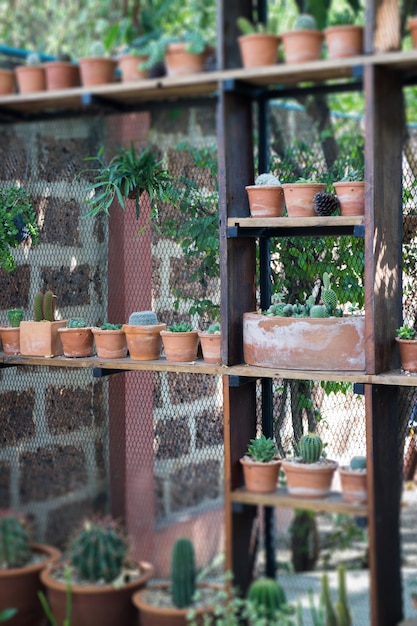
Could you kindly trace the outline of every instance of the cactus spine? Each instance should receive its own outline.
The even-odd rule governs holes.
[[[247,596],[250,601],[252,601],[256,608],[264,618],[272,622],[276,615],[277,611],[281,610],[286,603],[286,596],[282,586],[277,583],[274,579],[268,578],[262,578],[255,581],[250,585]]]
[[[157,315],[152,311],[141,311],[139,312],[134,312],[130,314],[129,321],[129,325],[154,325],[158,324]]]
[[[28,527],[16,515],[5,515],[0,517],[0,568],[4,567],[8,568],[21,567],[25,565],[30,559],[30,541]]]
[[[172,598],[174,605],[178,608],[183,608],[191,605],[195,591],[196,583],[196,573],[194,548],[192,542],[186,538],[179,538],[174,542],[171,558],[171,586]]]
[[[313,463],[317,462],[320,458],[323,448],[323,444],[320,436],[315,433],[309,433],[302,436],[299,443],[299,447],[301,456],[304,462],[309,463]]]
[[[104,519],[96,521],[87,521],[72,541],[70,547],[70,559],[73,566],[83,580],[92,581],[104,580],[108,584],[120,574],[127,551],[127,543],[114,521]]]
[[[49,290],[44,294],[40,291],[36,293],[34,300],[34,317],[35,321],[54,321],[55,315],[55,309],[54,296],[53,291]]]

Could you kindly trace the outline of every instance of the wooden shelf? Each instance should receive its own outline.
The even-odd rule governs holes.
[[[268,218],[242,217],[229,217],[227,223],[229,237],[246,236],[263,237],[284,236],[290,236],[294,235],[299,236],[305,235],[314,236],[333,236],[354,234],[359,236],[363,236],[364,216],[316,216],[314,217],[290,217]]]
[[[366,504],[351,503],[343,502],[340,492],[331,492],[327,498],[323,499],[296,498],[289,495],[285,488],[276,489],[276,492],[264,494],[247,492],[245,488],[240,488],[231,492],[231,501],[235,503],[246,504],[257,506],[259,505],[266,506],[281,507],[295,509],[305,509],[320,512],[325,512],[347,514],[357,516],[367,516],[368,513]]]

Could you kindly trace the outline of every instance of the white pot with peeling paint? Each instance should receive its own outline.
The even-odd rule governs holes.
[[[253,312],[243,314],[243,339],[245,364],[274,368],[331,371],[365,371],[365,316],[353,316],[321,318],[299,318],[267,316]]]

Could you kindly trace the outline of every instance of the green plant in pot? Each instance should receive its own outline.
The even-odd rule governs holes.
[[[24,187],[14,186],[9,187],[4,187],[0,189],[0,267],[9,272],[16,268],[16,263],[11,250],[22,244],[26,244],[36,245],[39,240],[39,233],[36,216],[33,207],[28,191]]]
[[[356,456],[352,457],[348,466],[343,466],[339,467],[339,471],[342,493],[343,501],[350,502],[365,503],[367,500],[367,461],[365,456]]]
[[[93,355],[94,349],[94,337],[92,331],[91,326],[88,326],[86,320],[81,317],[73,317],[68,320],[66,327],[59,328],[58,332],[60,335],[63,347],[64,356],[71,357],[88,357]]]
[[[204,361],[208,363],[219,364],[222,362],[221,353],[221,343],[222,339],[221,334],[221,326],[219,322],[214,322],[209,325],[206,331],[199,330],[198,334],[200,341]]]
[[[33,320],[23,320],[20,325],[20,351],[23,356],[33,356],[46,357],[63,355],[63,348],[58,329],[67,325],[67,320],[56,320],[56,296],[50,288],[44,292],[40,290],[35,294],[33,302]]]
[[[258,437],[250,440],[245,455],[239,459],[242,466],[245,485],[247,491],[258,493],[266,493],[275,492],[277,485],[278,477],[281,465],[281,461],[274,439],[263,434]]]
[[[69,567],[72,602],[72,624],[82,623],[86,626],[99,624],[103,626],[116,626],[133,624],[135,619],[135,611],[131,601],[132,594],[144,586],[153,573],[153,567],[147,562],[136,562],[130,558],[128,539],[121,523],[107,516],[87,519],[76,529],[65,553],[65,557],[59,565],[44,572],[42,582],[46,588],[46,598],[51,611],[58,624],[62,624],[66,616],[67,602],[67,582],[65,578],[65,568]],[[94,606],[94,612],[88,607]]]
[[[417,345],[416,330],[409,322],[405,322],[402,326],[396,329],[396,335],[395,340],[398,346],[402,370],[413,373],[417,373]]]
[[[284,214],[284,192],[280,180],[271,172],[259,174],[255,179],[254,184],[245,186],[248,196],[250,211],[252,217],[282,217]]]
[[[114,323],[106,322],[97,327],[92,327],[92,331],[94,338],[96,353],[98,358],[126,358],[128,349],[127,346],[126,336],[124,332],[122,323]]]
[[[159,322],[157,315],[154,311],[146,311],[135,311],[130,314],[128,323],[123,325],[123,330],[125,334],[129,353],[131,359],[140,361],[155,360],[160,358],[162,349],[162,339],[160,332],[166,329],[166,324]]]
[[[316,20],[312,14],[304,13],[298,16],[291,30],[281,34],[281,37],[284,49],[284,57],[286,63],[298,63],[317,60],[320,58],[324,34],[318,29]]]
[[[24,317],[24,311],[20,308],[15,308],[7,310],[7,318],[10,325],[4,326],[0,326],[0,335],[4,353],[8,355],[17,355],[20,351],[20,324]]]
[[[199,337],[198,330],[193,328],[189,322],[183,320],[172,323],[167,329],[160,332],[167,361],[172,362],[194,362],[197,357],[199,342]]]
[[[267,24],[260,22],[253,23],[247,18],[242,16],[237,19],[237,24],[238,28],[242,34],[238,38],[238,42],[243,66],[247,68],[275,64],[278,60],[278,48],[280,39],[278,35],[278,16],[273,15],[269,19]]]

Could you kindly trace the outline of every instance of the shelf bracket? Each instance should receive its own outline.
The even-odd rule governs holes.
[[[353,235],[356,237],[360,238],[364,238],[365,233],[365,229],[364,224],[358,224],[354,226],[353,231]]]
[[[253,377],[247,377],[239,375],[230,375],[229,378],[229,387],[240,387],[246,384],[256,382],[257,378]]]
[[[96,378],[102,378],[116,374],[124,373],[125,371],[126,370],[114,369],[110,369],[98,367],[94,367],[93,370],[93,377]]]
[[[255,86],[245,82],[234,79],[228,79],[224,81],[223,86],[225,92],[233,92],[246,97],[253,98],[261,97],[265,93],[266,89]]]
[[[364,383],[354,383],[353,386],[353,392],[358,395],[364,395]]]

